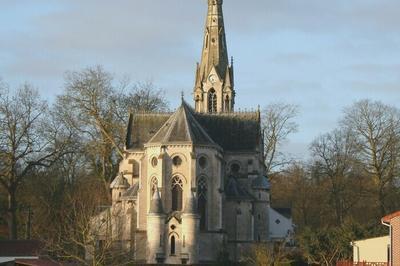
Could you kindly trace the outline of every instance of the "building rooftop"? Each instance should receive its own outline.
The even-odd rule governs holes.
[[[164,124],[158,131],[149,141],[148,143],[162,143],[162,144],[179,142],[180,143],[185,142],[195,144],[217,145],[210,137],[195,118],[194,111],[184,100],[181,105],[177,110]]]
[[[36,240],[0,240],[0,257],[10,257],[33,256],[39,256],[40,253],[43,248],[43,245],[40,241]]]
[[[392,219],[393,219],[400,216],[400,211],[399,211],[389,214],[382,218],[382,221],[386,223],[390,223]]]
[[[260,115],[258,111],[254,112],[235,112],[210,114],[195,112],[184,100],[182,104],[173,114],[167,113],[131,114],[128,125],[126,144],[126,149],[143,149],[145,143],[189,142],[196,144],[208,144],[217,145],[225,151],[252,151],[259,149],[261,145]]]

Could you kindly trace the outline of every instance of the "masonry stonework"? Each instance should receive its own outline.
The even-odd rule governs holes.
[[[223,251],[228,251],[230,258],[235,261],[240,260],[242,253],[255,242],[266,242],[271,240],[269,227],[270,185],[265,173],[263,157],[263,144],[260,111],[252,112],[234,112],[236,93],[234,87],[233,62],[229,62],[228,57],[222,9],[223,0],[209,0],[201,61],[196,70],[194,92],[194,109],[182,99],[181,106],[173,113],[142,113],[130,114],[125,147],[125,156],[120,165],[118,175],[111,184],[112,196],[112,206],[95,217],[96,221],[109,219],[114,229],[112,233],[116,241],[123,241],[126,249],[132,251],[137,262],[144,263],[190,264],[215,262]],[[107,218],[107,213],[119,213],[116,217]]]

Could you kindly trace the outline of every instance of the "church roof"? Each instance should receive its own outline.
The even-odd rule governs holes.
[[[270,188],[270,183],[267,177],[260,175],[262,176],[260,176],[256,178],[252,181],[252,188],[256,189],[260,189],[269,190]]]
[[[273,209],[280,214],[288,219],[291,219],[292,217],[292,209],[290,208],[278,208],[274,207]]]
[[[114,189],[115,188],[129,188],[130,186],[127,180],[123,175],[121,172],[120,175],[119,173],[115,179],[114,179],[110,185],[110,188]]]
[[[148,143],[166,143],[183,142],[187,142],[195,144],[210,144],[215,145],[215,143],[205,131],[195,118],[194,111],[184,100],[181,105],[177,110],[164,124],[152,138],[150,139]]]
[[[128,126],[126,149],[143,149],[145,143],[166,142],[190,142],[196,144],[217,144],[226,151],[253,151],[260,147],[261,139],[259,112],[239,112],[208,114],[195,112],[185,101],[174,114],[169,113],[159,114],[131,114]]]
[[[131,114],[129,119],[127,136],[126,141],[126,149],[143,149],[145,143],[147,143],[150,139],[161,127],[171,116],[171,113],[134,113],[136,114]]]
[[[122,196],[122,197],[127,198],[133,198],[137,197],[138,192],[139,188],[139,183],[136,183],[128,189]]]
[[[231,113],[210,114],[208,113],[196,113],[196,118],[213,140],[217,143],[226,151],[251,151],[259,147],[261,140],[259,116],[258,112],[233,112]]]
[[[225,194],[227,198],[227,199],[244,200],[253,200],[254,198],[246,189],[239,184],[235,178],[231,177],[230,177],[227,182],[226,186],[225,187]]]

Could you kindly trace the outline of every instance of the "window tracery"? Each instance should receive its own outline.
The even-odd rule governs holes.
[[[207,183],[205,178],[203,177],[199,179],[198,184],[198,209],[200,216],[200,228],[201,230],[205,230],[207,225],[206,221],[207,217]]]
[[[180,211],[182,210],[182,206],[183,196],[182,198],[183,192],[183,183],[181,179],[177,176],[176,176],[172,178],[171,186],[172,206],[172,211]]]
[[[215,91],[213,88],[209,91],[208,100],[208,108],[210,113],[214,113],[217,112],[217,96]]]

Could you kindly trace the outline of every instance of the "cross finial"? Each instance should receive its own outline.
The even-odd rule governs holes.
[[[181,99],[183,103],[184,100],[184,91],[182,89],[181,94]]]

